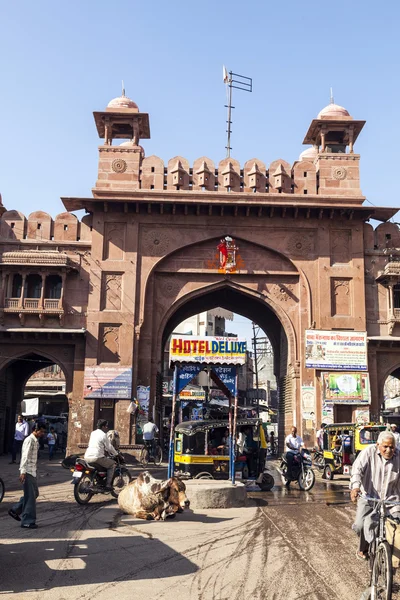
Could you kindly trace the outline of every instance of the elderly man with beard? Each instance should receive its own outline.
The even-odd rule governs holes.
[[[400,453],[396,446],[396,439],[391,431],[382,431],[379,436],[376,444],[372,444],[361,452],[353,464],[350,485],[352,502],[357,502],[357,511],[353,528],[360,537],[359,548],[356,555],[359,560],[366,560],[368,556],[368,544],[365,539],[363,527],[365,518],[373,511],[375,504],[359,495],[364,494],[377,499],[389,499],[395,502],[400,501]],[[400,507],[393,507],[395,511]]]

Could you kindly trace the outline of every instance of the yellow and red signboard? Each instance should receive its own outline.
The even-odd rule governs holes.
[[[203,390],[183,389],[179,394],[180,399],[188,400],[203,401],[205,400],[205,391]]]
[[[170,346],[170,362],[195,362],[207,364],[245,364],[246,360],[247,344],[246,340],[242,338],[220,337],[207,337],[185,336],[176,335],[171,337]]]

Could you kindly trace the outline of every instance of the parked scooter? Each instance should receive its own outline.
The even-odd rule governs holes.
[[[291,480],[298,483],[300,490],[307,491],[311,490],[315,482],[315,474],[312,468],[312,461],[310,453],[306,449],[302,449],[299,453],[294,454],[292,468],[290,475]],[[288,466],[285,453],[281,458],[281,462],[279,471],[281,474],[283,483],[287,483],[287,472]]]
[[[107,473],[106,469],[95,463],[88,464],[82,457],[77,459],[73,470],[73,474],[71,483],[74,484],[74,496],[77,503],[83,505],[88,503],[95,494],[110,494],[115,498],[117,498],[122,488],[129,484],[132,479],[132,477],[128,469],[124,466],[125,462],[122,455],[118,454],[117,456],[111,457],[117,464],[112,484],[112,491],[106,490],[106,477]]]

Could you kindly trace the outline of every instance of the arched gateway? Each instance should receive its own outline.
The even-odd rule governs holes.
[[[364,222],[371,218],[386,221],[397,211],[364,205],[359,183],[359,155],[354,153],[354,144],[365,122],[354,120],[344,108],[331,104],[312,121],[303,143],[311,145],[292,166],[280,158],[267,166],[257,158],[242,165],[232,158],[222,160],[217,166],[205,156],[190,163],[179,155],[166,164],[156,156],[145,157],[139,141],[150,137],[149,117],[124,95],[94,115],[100,139],[98,178],[91,198],[62,198],[67,211],[54,218],[38,210],[27,218],[14,210],[3,212],[0,225],[1,267],[0,330],[1,355],[8,361],[45,350],[59,364],[65,363],[70,411],[69,451],[83,450],[98,415],[108,416],[120,433],[123,449],[135,449],[135,415],[127,411],[139,385],[150,390],[150,408],[159,419],[161,407],[159,384],[165,342],[178,323],[189,316],[216,307],[226,308],[257,322],[267,334],[274,349],[274,370],[279,386],[279,422],[281,434],[294,422],[305,437],[313,440],[315,429],[322,420],[377,416],[381,402],[382,375],[399,362],[400,320],[398,291],[400,235],[396,226],[385,222],[375,230]],[[15,377],[10,377],[9,362],[0,363],[0,434],[10,427],[21,397]],[[90,213],[79,222],[70,212],[82,208]],[[364,392],[349,394],[349,379]],[[365,338],[369,341],[367,365]]]

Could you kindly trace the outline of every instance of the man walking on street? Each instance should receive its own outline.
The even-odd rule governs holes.
[[[88,447],[83,458],[89,463],[96,463],[98,464],[107,470],[106,486],[106,490],[111,491],[112,489],[112,483],[116,465],[114,460],[106,456],[107,454],[115,457],[118,453],[114,448],[108,438],[106,433],[108,430],[108,421],[101,419],[97,423],[97,429],[91,433]]]
[[[12,459],[10,464],[16,463],[16,458],[18,453],[21,453],[22,446],[24,441],[29,435],[29,425],[24,419],[22,415],[18,415],[17,420],[15,427],[15,431],[12,449]]]
[[[14,505],[7,513],[16,520],[21,522],[21,528],[36,529],[36,500],[39,495],[37,481],[37,464],[39,440],[46,432],[45,426],[38,425],[32,433],[25,439],[22,448],[20,467],[20,475],[19,479],[23,486],[24,493],[17,504]]]

